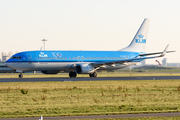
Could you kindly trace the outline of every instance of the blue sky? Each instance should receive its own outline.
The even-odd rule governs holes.
[[[43,44],[41,40],[45,38],[49,40],[46,43],[46,50],[51,50],[117,50],[128,46],[133,38],[144,18],[150,18],[149,34],[148,35],[146,52],[158,52],[163,50],[167,44],[170,44],[169,49],[178,51],[176,53],[172,53],[165,56],[168,60],[168,62],[180,62],[180,58],[179,54],[180,48],[179,46],[180,42],[180,14],[179,16],[180,8],[180,0],[0,0],[0,42],[1,40],[0,50],[5,52],[12,51],[18,51],[39,50]],[[155,64],[155,60],[149,60],[146,62]],[[162,60],[160,57],[158,60]]]

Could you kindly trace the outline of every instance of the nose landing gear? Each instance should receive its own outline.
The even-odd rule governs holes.
[[[21,72],[19,75],[19,78],[23,78],[23,76]]]

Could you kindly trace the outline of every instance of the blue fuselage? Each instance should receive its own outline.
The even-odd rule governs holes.
[[[86,63],[91,64],[89,63],[107,62],[126,59],[131,59],[136,57],[141,53],[136,52],[116,51],[28,51],[24,52],[21,52],[14,55],[8,60],[6,61],[6,65],[14,69],[19,70],[27,71],[34,70],[40,70],[38,71],[47,70],[65,70],[69,71],[70,68],[72,64],[79,64]],[[113,69],[119,69],[119,67],[113,67]],[[136,62],[140,62],[138,61],[133,61]]]
[[[7,59],[6,63],[17,62],[100,62],[116,60],[126,59],[130,59],[135,57],[139,55],[139,53],[138,52],[134,52],[116,51],[27,51],[25,52],[21,52],[14,55],[8,60]]]

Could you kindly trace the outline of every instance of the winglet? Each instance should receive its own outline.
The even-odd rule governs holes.
[[[166,53],[169,46],[169,44],[168,44],[162,53],[159,57],[161,57],[165,56]]]

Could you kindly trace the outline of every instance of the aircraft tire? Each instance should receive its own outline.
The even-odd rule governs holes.
[[[90,77],[92,78],[93,76],[94,75],[90,73],[89,76]]]
[[[76,77],[77,75],[77,73],[76,72],[72,72],[73,77]]]
[[[21,74],[19,74],[19,78],[23,78],[23,75]]]
[[[72,78],[73,76],[73,72],[71,72],[73,71],[69,72],[69,77]]]
[[[97,73],[95,71],[92,75],[93,77],[97,77]]]

